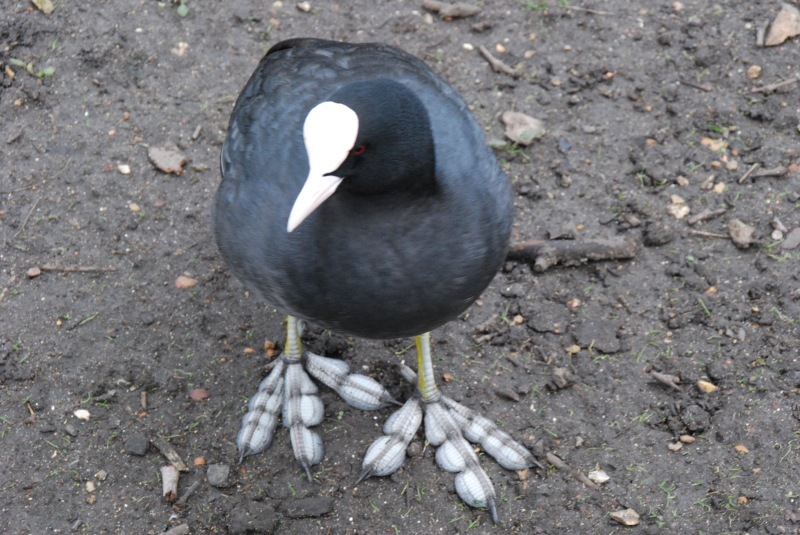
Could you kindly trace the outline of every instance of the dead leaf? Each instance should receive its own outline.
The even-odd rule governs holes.
[[[505,136],[512,141],[521,145],[526,146],[530,145],[534,140],[545,135],[546,131],[541,121],[525,114],[519,112],[507,111],[502,114],[502,120],[506,126]]]
[[[32,0],[32,3],[43,13],[47,15],[54,11],[54,6],[51,0]]]
[[[182,166],[188,162],[188,159],[177,146],[173,142],[168,142],[161,145],[157,145],[151,146],[148,150],[148,156],[151,162],[158,168],[167,173],[173,173],[176,175],[180,175],[182,171]]]
[[[795,7],[784,2],[780,11],[772,23],[765,41],[765,46],[776,46],[781,44],[789,38],[800,35],[800,11]]]

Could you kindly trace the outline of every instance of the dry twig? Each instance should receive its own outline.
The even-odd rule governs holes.
[[[27,215],[20,228],[12,237],[11,240],[12,241],[23,231],[32,213],[38,204],[40,198],[37,198]]]
[[[759,163],[755,163],[751,165],[751,166],[745,173],[738,181],[739,184],[743,183],[755,170],[759,165]]]
[[[694,225],[701,221],[706,221],[714,218],[724,214],[728,210],[725,208],[721,208],[716,210],[705,210],[699,214],[690,217],[687,221],[689,225]]]
[[[195,481],[186,491],[175,504],[180,507],[184,506],[187,502],[189,498],[201,485],[200,481]]]
[[[695,83],[684,80],[679,80],[680,83],[706,92],[711,92],[713,91],[713,87],[706,85],[695,84]]]
[[[588,13],[602,16],[603,15],[612,15],[612,13],[608,12],[595,10],[581,7],[567,5],[562,7],[566,8],[565,9],[584,12]]]
[[[751,88],[751,93],[769,93],[778,89],[782,87],[788,86],[800,81],[800,76],[796,76],[781,82],[764,86]]]
[[[675,383],[680,382],[680,378],[672,375],[660,373],[655,371],[651,371],[650,375],[659,382],[665,385],[678,391],[682,391],[682,388]]]
[[[633,239],[622,237],[614,237],[607,239],[597,239],[581,241],[565,240],[531,241],[513,244],[507,255],[507,259],[514,260],[534,261],[534,271],[542,272],[557,264],[568,266],[578,265],[586,261],[594,261],[618,259],[630,259],[635,256],[637,245]]]
[[[481,54],[487,60],[494,71],[499,73],[503,73],[516,78],[520,77],[521,73],[515,70],[510,66],[494,57],[482,44],[478,49]]]
[[[702,236],[715,238],[730,239],[730,236],[722,234],[705,231],[692,229],[688,229],[689,234]]]
[[[549,451],[546,456],[548,462],[560,469],[566,470],[576,479],[580,481],[592,490],[599,490],[599,486],[593,482],[582,472],[571,467],[561,459]]]
[[[43,271],[50,271],[70,273],[73,272],[112,272],[117,270],[117,268],[113,267],[78,266],[58,266],[47,264],[39,268]]]

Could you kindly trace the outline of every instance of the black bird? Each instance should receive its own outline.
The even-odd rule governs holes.
[[[457,93],[418,58],[383,44],[348,44],[316,39],[289,39],[270,48],[237,100],[221,155],[222,180],[215,199],[214,228],[219,249],[233,272],[251,292],[288,315],[286,348],[250,403],[237,439],[242,458],[269,447],[281,411],[297,458],[311,478],[309,468],[323,459],[322,439],[309,428],[321,422],[324,411],[315,386],[306,372],[332,388],[354,407],[373,410],[395,402],[377,382],[363,375],[349,374],[347,363],[301,351],[301,319],[341,333],[376,339],[415,336],[418,352],[418,393],[387,421],[382,436],[368,450],[361,478],[392,473],[403,463],[406,448],[426,413],[426,438],[437,447],[437,464],[456,474],[457,493],[470,505],[489,507],[496,522],[495,491],[465,438],[479,443],[507,469],[520,469],[539,464],[528,451],[486,419],[440,394],[434,382],[428,332],[455,318],[478,298],[505,259],[512,222],[511,186],[485,142],[481,128]]]

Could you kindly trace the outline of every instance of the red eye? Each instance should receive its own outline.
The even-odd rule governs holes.
[[[353,150],[353,154],[356,155],[361,155],[366,151],[366,147],[365,145],[361,145]]]

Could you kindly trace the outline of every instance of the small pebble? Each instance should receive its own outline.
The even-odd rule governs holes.
[[[506,51],[506,49],[502,44],[498,43],[495,48],[498,53],[501,54],[505,53]]]
[[[227,485],[230,470],[230,466],[225,464],[214,464],[208,466],[207,475],[208,483],[213,486],[220,487]]]
[[[698,388],[702,391],[706,393],[710,393],[714,392],[717,388],[716,386],[709,382],[703,380],[699,380],[697,383]]]
[[[784,236],[784,234],[781,230],[777,229],[775,229],[771,234],[771,238],[776,241],[782,240]]]
[[[674,11],[678,12],[684,9],[684,5],[681,1],[677,1],[673,3],[673,7]]]
[[[65,427],[65,432],[71,436],[75,438],[78,434],[78,430],[71,424],[67,424]]]
[[[571,45],[565,45],[563,48],[564,51],[571,51],[572,49]]]
[[[726,163],[726,169],[730,171],[734,171],[738,170],[739,166],[738,161],[736,160],[732,160]]]
[[[535,33],[531,33],[529,36],[529,40],[531,41],[535,41],[537,38],[537,34]]]
[[[128,121],[130,117],[130,112],[126,111],[123,114],[123,120]]]
[[[752,79],[756,79],[760,77],[760,74],[762,69],[760,66],[756,65],[752,65],[747,69],[746,74],[748,78]]]
[[[113,129],[111,130],[109,130],[108,134],[110,137],[114,137],[116,135],[116,131]]]
[[[745,454],[749,453],[749,449],[745,446],[743,444],[739,444],[734,447],[734,448],[737,452]]]
[[[684,187],[689,186],[690,182],[686,177],[682,176],[678,176],[676,179],[676,182],[679,186]]]
[[[614,520],[626,526],[634,526],[638,525],[640,521],[640,518],[637,512],[631,508],[623,511],[615,511],[610,513],[609,516]]]
[[[722,194],[725,190],[726,186],[724,183],[721,182],[717,183],[713,186],[713,191],[718,194]]]
[[[96,479],[100,481],[104,481],[107,479],[108,473],[108,472],[104,470],[99,470],[95,475]]]
[[[301,11],[307,13],[311,11],[312,7],[310,3],[306,1],[297,4],[297,8]]]
[[[198,457],[193,460],[194,467],[195,466],[201,466],[205,465],[206,462],[204,458],[202,457]]]
[[[85,483],[85,488],[87,492],[92,493],[95,491],[96,487],[94,483],[90,481],[89,481]]]
[[[125,164],[119,164],[117,168],[119,173],[125,175],[127,175],[131,173],[131,169],[129,165]]]
[[[558,77],[554,77],[550,79],[550,84],[555,87],[557,87],[561,86],[562,82],[561,81]]]
[[[534,50],[526,50],[524,53],[524,57],[525,59],[529,59],[535,55],[536,55],[536,51]]]
[[[180,289],[186,289],[191,288],[198,284],[198,282],[196,279],[182,275],[177,278],[175,282],[175,286]]]
[[[91,418],[91,416],[88,410],[83,409],[79,409],[73,412],[74,416],[80,420],[87,421]]]
[[[129,206],[128,206],[131,211],[135,213],[139,213],[141,210],[141,208],[138,204],[134,203],[130,203]]]
[[[247,354],[253,354],[255,353],[255,349],[250,347],[246,347],[245,349],[244,347],[244,353]]]
[[[696,438],[690,435],[681,435],[680,437],[680,441],[687,444],[691,444],[695,442]]]
[[[41,273],[41,269],[37,267],[32,267],[27,270],[27,277],[32,279],[33,278],[38,277]]]
[[[586,474],[590,480],[597,484],[603,484],[611,480],[607,473],[602,470],[595,470]]]
[[[684,443],[678,442],[674,443],[670,443],[667,448],[671,451],[675,452],[679,451],[682,447]]]
[[[468,51],[472,51],[474,50],[474,46],[472,44],[468,43],[465,43],[462,45],[463,49],[464,49]]]

